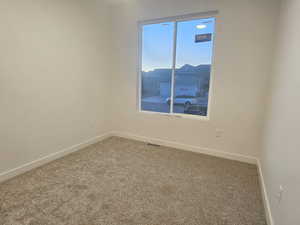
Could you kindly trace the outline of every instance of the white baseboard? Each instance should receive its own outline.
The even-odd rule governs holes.
[[[244,162],[252,164],[256,164],[257,162],[257,158],[234,153],[230,153],[213,149],[200,147],[191,145],[184,144],[176,142],[159,139],[155,138],[151,138],[137,135],[123,132],[116,132],[118,131],[110,133],[112,136],[116,136],[131,139],[140,141],[145,142],[147,142],[164,146],[169,147],[175,148],[188,151],[209,155],[232,160]]]
[[[259,176],[260,185],[262,194],[262,198],[264,206],[265,212],[267,223],[269,225],[274,225],[273,219],[271,211],[269,199],[267,193],[266,187],[263,175],[261,164],[259,158],[257,161],[257,164]]]
[[[81,143],[74,145],[70,147],[57,152],[51,154],[33,161],[25,164],[16,168],[10,170],[2,173],[0,173],[0,183],[11,178],[24,173],[28,171],[43,165],[50,162],[54,160],[62,157],[73,152],[75,152],[92,144],[96,143],[105,139],[111,136],[110,132],[105,134],[101,135],[90,139]]]

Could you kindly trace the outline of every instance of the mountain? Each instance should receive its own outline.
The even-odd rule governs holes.
[[[184,76],[201,77],[206,78],[210,76],[210,73],[211,65],[203,65],[193,66],[188,64],[184,64],[181,68],[175,70],[175,73],[176,77],[181,77],[183,78]],[[170,81],[172,72],[172,69],[167,69],[164,68],[160,69],[156,69],[152,71],[146,72],[142,71],[143,79],[155,79],[160,81],[161,82],[166,82]]]
[[[176,69],[176,71],[185,72],[195,72],[197,69],[197,67],[187,64],[185,64],[185,65],[178,69]]]

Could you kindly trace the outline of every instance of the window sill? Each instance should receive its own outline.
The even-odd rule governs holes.
[[[149,115],[154,115],[166,117],[173,118],[184,119],[188,119],[204,121],[210,121],[209,116],[201,116],[188,114],[170,113],[155,112],[149,111],[145,111],[141,110],[137,112],[140,114]]]

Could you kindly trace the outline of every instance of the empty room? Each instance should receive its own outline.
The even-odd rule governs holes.
[[[0,0],[0,221],[0,225],[300,225],[300,220],[300,119],[300,68],[300,0]]]

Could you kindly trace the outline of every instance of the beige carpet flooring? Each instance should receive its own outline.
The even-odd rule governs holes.
[[[112,137],[32,171],[0,184],[0,225],[122,225],[243,225],[266,225],[259,186],[257,168],[252,165],[184,151],[163,147],[150,146],[144,143],[116,137]]]

